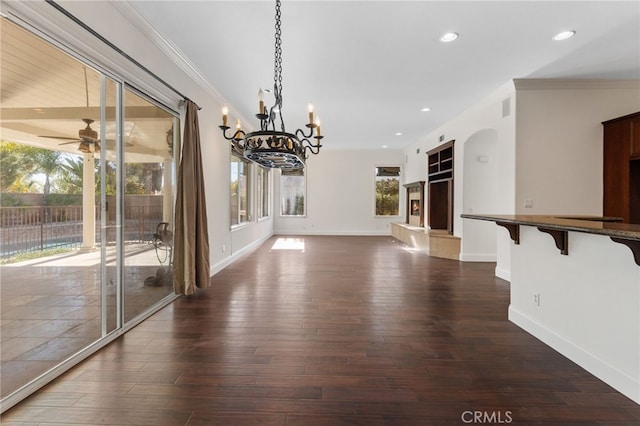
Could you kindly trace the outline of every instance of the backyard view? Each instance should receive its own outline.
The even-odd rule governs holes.
[[[29,387],[57,374],[95,348],[172,298],[172,244],[174,188],[174,148],[179,130],[178,114],[157,103],[123,82],[115,80],[1,17],[1,53],[0,178],[0,396],[2,400],[29,393]]]
[[[80,247],[82,243],[83,201],[82,195],[84,166],[82,156],[23,145],[3,140],[0,144],[1,193],[0,204],[0,263],[5,264],[45,255],[60,253]],[[125,216],[132,225],[127,227],[128,235],[124,238],[130,242],[151,242],[158,223],[162,222],[162,196],[158,195],[162,187],[163,163],[134,163],[126,165],[126,192],[128,199]],[[105,189],[106,197],[115,207],[116,171],[113,163],[108,163],[104,174],[106,182]],[[96,173],[95,194],[100,194],[101,182],[100,164],[98,163],[92,173]],[[115,221],[114,214],[107,209],[107,220]],[[96,232],[96,242],[100,243],[100,233]],[[100,211],[94,207],[98,220]],[[95,200],[94,205],[99,205],[99,200]]]

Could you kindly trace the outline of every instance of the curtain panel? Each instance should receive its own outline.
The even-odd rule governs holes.
[[[174,293],[189,295],[194,293],[197,288],[206,288],[210,286],[209,242],[200,139],[198,119],[198,106],[190,100],[185,100],[185,108],[184,133],[181,156],[177,178],[177,193],[175,213],[174,256]]]

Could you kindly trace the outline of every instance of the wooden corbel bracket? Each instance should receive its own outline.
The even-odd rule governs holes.
[[[612,241],[618,243],[623,244],[630,248],[633,254],[635,262],[640,267],[640,241],[636,240],[632,240],[623,238],[614,237],[610,237]]]
[[[560,230],[538,227],[539,231],[546,233],[552,236],[554,239],[556,246],[560,251],[562,255],[568,255],[568,231],[564,230]]]
[[[515,224],[511,223],[503,222],[496,221],[495,223],[498,225],[503,227],[507,229],[509,233],[511,238],[517,246],[520,242],[520,239],[519,224]]]

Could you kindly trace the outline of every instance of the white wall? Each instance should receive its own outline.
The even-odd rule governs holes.
[[[59,4],[98,33],[200,106],[199,119],[203,160],[210,246],[211,274],[227,265],[235,257],[270,236],[273,229],[273,218],[253,222],[232,232],[230,225],[230,144],[223,139],[218,125],[221,118],[220,111],[224,101],[221,95],[204,81],[195,69],[181,57],[179,52],[167,45],[137,14],[131,6],[123,2],[82,2],[61,0]],[[78,53],[94,62],[113,74],[117,78],[122,78],[177,111],[181,97],[154,79],[73,22],[44,2],[3,2],[3,12],[16,14]],[[236,117],[229,117],[231,123]]]
[[[520,226],[520,245],[512,245],[512,280],[509,319],[564,355],[640,404],[640,269],[634,261],[631,250],[624,245],[615,243],[605,236],[572,232],[568,233],[569,242],[568,255],[561,255],[551,236],[531,226]],[[534,301],[534,293],[539,294],[539,307]]]
[[[455,140],[454,199],[454,234],[462,238],[460,259],[467,261],[497,261],[496,275],[509,280],[509,250],[510,240],[507,231],[500,228],[496,230],[489,229],[494,224],[476,224],[462,219],[463,207],[471,208],[475,214],[492,213],[513,214],[515,195],[515,112],[514,85],[509,82],[465,112],[448,122],[405,150],[406,166],[405,182],[426,180],[426,152],[441,144],[439,137],[444,134],[444,141]],[[474,176],[470,179],[465,178],[465,162],[469,168],[473,164],[474,169],[469,170]],[[481,175],[487,178],[481,185],[469,183]],[[489,162],[477,164],[477,155],[487,155]],[[472,159],[466,159],[467,142],[470,142],[469,155]],[[497,241],[487,241],[488,238],[497,238]],[[465,181],[470,187],[465,191]]]
[[[461,260],[493,260],[487,238],[492,238],[486,224],[472,224],[459,218],[461,213],[472,213],[602,215],[602,126],[600,122],[640,110],[640,81],[520,79],[502,87],[470,109],[406,149],[406,181],[426,179],[426,151],[439,145],[438,136],[445,135],[444,141],[455,139],[454,234],[462,237]],[[477,156],[477,149],[471,147],[478,134],[495,130],[497,141],[484,173],[497,175],[497,185],[477,185],[476,164],[465,155]],[[497,228],[498,238],[494,255],[497,262],[496,272],[498,276],[509,280],[511,242],[505,229]],[[504,100],[510,101],[510,115],[502,117]],[[525,200],[532,200],[532,208],[524,208]],[[467,172],[474,174],[472,178],[464,177]],[[471,141],[468,152],[464,145]]]
[[[486,213],[499,213],[495,211],[500,202],[498,166],[496,165],[498,148],[498,132],[494,129],[483,129],[470,136],[464,147],[464,158],[462,162],[464,172],[463,177],[462,212],[467,213],[481,212]],[[498,227],[492,222],[473,220],[462,220],[462,235],[468,236],[462,239],[461,260],[490,261],[496,261]],[[474,238],[469,238],[470,234]]]
[[[515,80],[517,101],[516,148],[516,213],[531,214],[564,214],[601,215],[603,182],[602,173],[603,158],[602,154],[603,132],[601,122],[631,113],[640,111],[640,81],[554,80]],[[533,208],[524,208],[525,200],[532,200]]]
[[[306,209],[306,217],[283,217],[276,211],[273,233],[287,235],[391,235],[391,222],[405,222],[405,204],[406,190],[401,186],[400,215],[391,217],[375,217],[375,166],[400,166],[404,172],[404,157],[402,151],[381,149],[360,151],[340,150],[323,150],[317,155],[313,155],[307,160],[306,171],[307,176]],[[278,201],[279,183],[276,177],[274,193]],[[279,202],[274,205],[279,209]]]

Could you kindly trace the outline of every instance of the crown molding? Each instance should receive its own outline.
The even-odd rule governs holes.
[[[183,71],[193,80],[210,94],[219,100],[224,102],[224,99],[218,91],[214,89],[198,69],[186,56],[181,50],[166,39],[144,18],[132,4],[128,2],[109,0],[109,3],[117,10],[135,27],[148,38],[168,57]]]
[[[582,90],[623,89],[640,90],[640,80],[622,80],[600,79],[513,79],[516,90]]]
[[[227,105],[232,116],[238,118],[244,123],[252,123],[247,119],[229,103],[221,93],[212,86],[196,65],[189,60],[186,54],[171,42],[164,37],[147,21],[131,3],[118,0],[109,0],[110,4],[139,31],[145,36],[189,77],[200,87],[222,105]]]

